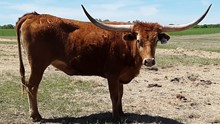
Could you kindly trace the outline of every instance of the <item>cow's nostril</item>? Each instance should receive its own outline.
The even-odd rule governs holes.
[[[144,59],[143,64],[146,66],[151,66],[155,65],[155,59],[153,58],[149,58],[151,59]]]

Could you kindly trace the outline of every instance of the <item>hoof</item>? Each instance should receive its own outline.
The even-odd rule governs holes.
[[[112,116],[112,120],[113,122],[117,122],[121,120],[121,117],[119,116]]]
[[[33,122],[39,122],[43,119],[42,118],[40,114],[38,114],[34,116],[32,115],[31,117]]]
[[[124,113],[121,109],[119,112],[119,116],[123,116],[124,114]]]

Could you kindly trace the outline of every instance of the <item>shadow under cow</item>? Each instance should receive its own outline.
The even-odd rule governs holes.
[[[101,124],[110,123],[152,123],[169,124],[184,124],[175,120],[163,117],[157,116],[142,115],[130,113],[126,113],[121,119],[117,121],[113,121],[112,118],[112,114],[109,112],[106,113],[102,113],[94,114],[88,116],[76,117],[62,117],[47,119],[43,119],[41,123],[84,123],[82,124],[95,123]]]

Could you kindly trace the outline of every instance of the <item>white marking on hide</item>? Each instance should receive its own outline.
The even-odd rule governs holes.
[[[20,29],[20,41],[24,50],[27,55],[28,51],[27,41],[24,41],[23,34],[22,36],[22,31]]]

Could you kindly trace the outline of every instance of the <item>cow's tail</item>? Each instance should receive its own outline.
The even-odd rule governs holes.
[[[20,72],[22,84],[21,86],[22,88],[22,93],[23,95],[25,88],[28,93],[29,91],[27,87],[26,89],[27,85],[26,87],[25,74],[25,70],[22,58],[21,42],[21,30],[20,30],[22,25],[27,19],[33,17],[31,16],[39,15],[38,13],[34,12],[32,13],[28,13],[26,14],[20,18],[19,19],[16,24],[16,31],[18,46],[19,60],[20,68]]]
[[[21,37],[20,39],[21,35],[20,37],[21,33],[20,29],[21,27],[21,26],[25,20],[23,20],[22,18],[20,19],[19,20],[16,24],[16,33],[17,37],[18,49],[19,60],[20,68],[20,73],[22,85],[21,84],[22,90],[22,95],[24,92],[24,90],[26,86],[25,75],[25,70],[22,58],[21,42]]]

